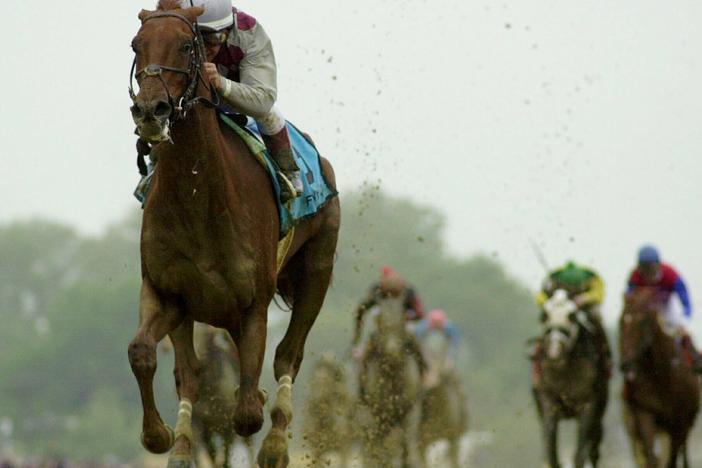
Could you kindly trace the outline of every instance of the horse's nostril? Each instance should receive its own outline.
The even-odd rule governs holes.
[[[139,105],[135,103],[130,109],[131,113],[134,118],[142,118],[144,115],[143,111]]]
[[[154,115],[155,117],[164,118],[169,116],[171,112],[171,108],[170,104],[164,101],[160,101],[156,106],[154,109]]]

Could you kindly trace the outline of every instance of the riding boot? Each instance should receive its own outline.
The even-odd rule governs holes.
[[[279,168],[278,178],[281,186],[281,197],[283,204],[301,195],[303,191],[303,187],[300,170],[295,160],[294,155],[288,133],[287,128],[283,126],[283,129],[276,134],[272,135],[262,135],[265,144]]]
[[[692,360],[692,366],[695,373],[702,373],[702,356],[695,347],[689,334],[685,333],[682,337],[681,343],[683,349],[689,353]]]

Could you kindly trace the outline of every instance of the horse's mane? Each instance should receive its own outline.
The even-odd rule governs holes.
[[[157,9],[165,11],[170,10],[180,9],[184,7],[181,4],[180,0],[159,0],[157,5]]]
[[[653,289],[641,288],[626,294],[624,304],[624,311],[637,313],[646,312],[650,312],[653,308],[651,302],[654,297],[654,293]]]

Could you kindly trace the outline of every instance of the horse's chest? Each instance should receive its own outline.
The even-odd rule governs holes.
[[[582,360],[573,363],[562,369],[557,369],[545,367],[543,373],[543,387],[547,393],[556,397],[560,400],[567,406],[576,408],[591,400],[593,393],[593,385],[597,377],[595,366],[586,361]]]
[[[157,289],[174,296],[181,298],[188,308],[188,312],[197,320],[206,321],[209,314],[228,313],[234,310],[248,307],[253,299],[254,283],[254,264],[243,259],[229,258],[216,258],[212,255],[187,257],[175,250],[167,248],[159,249],[146,249],[144,260],[149,275]]]

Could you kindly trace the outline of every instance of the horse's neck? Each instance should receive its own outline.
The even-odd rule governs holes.
[[[653,328],[653,340],[654,360],[656,365],[671,367],[673,359],[675,358],[676,351],[675,338],[666,333],[659,321],[656,318]]]
[[[223,144],[215,111],[201,107],[195,107],[190,111],[187,118],[174,124],[172,134],[173,144],[163,143],[159,146],[157,172],[158,190],[167,193],[167,201],[177,203],[185,211],[199,212],[211,206],[210,200],[211,194],[224,192],[225,176],[233,177],[237,172],[225,171],[224,165]]]

